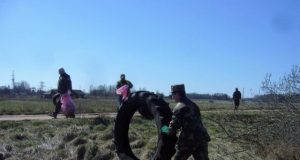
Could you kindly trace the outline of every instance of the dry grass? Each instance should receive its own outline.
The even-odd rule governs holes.
[[[33,120],[31,121],[4,121],[0,122],[0,154],[4,157],[12,159],[65,159],[69,160],[78,159],[95,159],[108,160],[117,159],[115,152],[115,147],[113,143],[113,129],[114,119],[103,117],[98,117],[91,119],[60,119],[44,121]],[[248,146],[249,150],[245,150],[245,146],[231,141],[217,124],[210,120],[215,118],[217,113],[205,113],[203,116],[203,120],[208,129],[212,139],[209,145],[209,155],[211,160],[225,160],[240,159],[244,160],[261,159],[255,155],[255,151],[251,145]],[[134,117],[130,125],[129,136],[131,146],[135,154],[143,160],[148,160],[153,156],[155,149],[157,138],[157,132],[156,127],[153,121],[145,120],[140,117]]]

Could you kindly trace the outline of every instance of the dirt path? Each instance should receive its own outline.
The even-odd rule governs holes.
[[[47,120],[52,119],[54,118],[46,114],[40,114],[38,115],[0,115],[0,121],[13,121],[30,120]],[[103,116],[114,117],[118,114],[115,112],[112,112],[108,113],[80,113],[76,114],[76,118],[93,118],[99,116]],[[222,112],[226,111],[229,113],[234,111],[231,110],[208,110],[200,112]],[[260,112],[263,110],[254,109],[250,109],[252,110],[241,110],[238,112],[248,112],[246,111],[255,112]],[[57,118],[60,119],[66,119],[64,115],[63,114],[59,114]],[[135,115],[139,115],[139,113],[135,113]]]
[[[11,121],[30,120],[47,120],[52,119],[54,118],[46,114],[40,114],[38,115],[0,115],[0,121]],[[102,116],[115,117],[117,113],[84,113],[80,114],[76,114],[76,118],[93,118],[98,116]],[[59,114],[57,117],[57,119],[66,119],[64,115],[63,114]]]

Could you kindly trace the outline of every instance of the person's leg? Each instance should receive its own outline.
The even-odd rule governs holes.
[[[209,160],[208,153],[208,144],[207,142],[203,142],[206,143],[202,145],[197,148],[193,154],[192,152],[192,154],[194,158],[194,160]]]
[[[235,109],[238,110],[239,105],[240,101],[239,100],[235,100]]]
[[[55,107],[57,103],[57,98],[61,96],[59,95],[61,94],[57,93],[53,95],[52,98],[52,100]]]
[[[67,117],[68,118],[75,118],[75,114],[72,114]]]
[[[191,155],[192,154],[189,148],[182,148],[178,149],[176,146],[176,152],[174,158],[174,160],[187,160]]]
[[[56,118],[57,118],[57,114],[59,113],[61,109],[60,94],[58,93],[54,95],[53,98],[53,103],[55,106],[55,111],[53,113],[53,117]]]
[[[238,100],[234,100],[234,111],[238,110],[237,109],[237,104],[238,106],[237,101]]]
[[[60,102],[60,98],[59,96],[58,100],[55,110],[54,115],[56,119],[58,113],[60,112],[62,103]]]

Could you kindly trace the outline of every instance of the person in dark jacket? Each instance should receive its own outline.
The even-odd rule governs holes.
[[[234,111],[238,110],[238,108],[240,104],[241,97],[241,93],[238,89],[237,87],[235,91],[233,94],[233,98],[234,104],[235,106]]]
[[[208,142],[210,141],[210,137],[207,131],[202,122],[200,111],[199,107],[196,104],[186,97],[185,88],[183,84],[179,85],[175,85],[171,86],[172,97],[177,103],[173,110],[173,114],[172,119],[169,125],[169,130],[168,135],[174,135],[179,130],[181,130],[176,146],[176,151],[175,155],[174,160],[184,160],[188,159],[192,155],[195,160],[209,160],[208,153]]]
[[[61,103],[60,101],[61,95],[65,94],[69,94],[70,96],[72,89],[72,84],[70,76],[65,72],[64,68],[60,68],[58,71],[60,76],[58,81],[58,85],[57,89],[58,93],[57,93],[52,97],[53,101],[53,103],[55,106],[55,110],[52,115],[55,118],[57,118],[57,114],[60,112],[61,108]]]
[[[123,86],[126,85],[128,85],[128,96],[130,92],[130,90],[133,86],[131,82],[128,80],[126,80],[126,78],[125,74],[121,74],[120,77],[120,79],[117,83],[116,88],[118,89]],[[122,102],[122,95],[119,95],[118,100],[120,106]]]

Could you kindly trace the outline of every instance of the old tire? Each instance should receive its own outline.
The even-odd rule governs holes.
[[[160,98],[156,95],[150,92],[144,91],[136,92],[130,94],[128,100],[123,103],[117,115],[114,128],[114,142],[116,146],[116,150],[119,158],[122,160],[128,159],[139,160],[133,153],[129,143],[128,135],[129,125],[134,113],[138,110],[140,114],[144,117],[148,119],[154,119],[158,130],[158,138],[156,151],[152,159],[155,160],[168,160],[172,157],[175,152],[175,145],[177,140],[177,136],[169,136],[160,132],[160,128],[164,125],[168,125],[171,120],[172,114],[168,104],[164,100]]]

